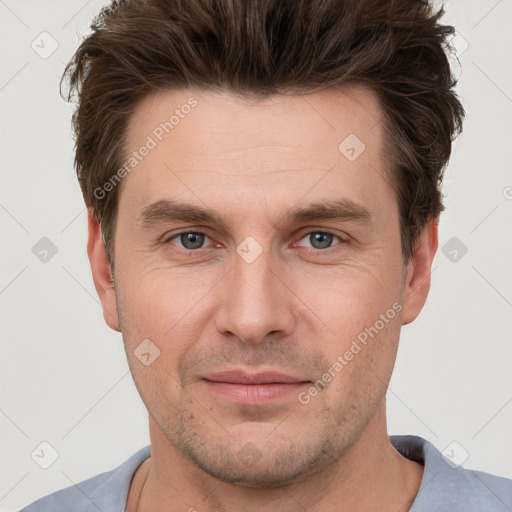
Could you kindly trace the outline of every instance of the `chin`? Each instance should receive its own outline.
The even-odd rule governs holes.
[[[207,474],[220,481],[240,487],[256,489],[271,488],[278,488],[297,483],[325,469],[337,459],[336,451],[328,448],[319,440],[315,443],[307,442],[303,445],[291,440],[278,446],[274,444],[258,450],[249,440],[238,450],[231,444],[215,444],[212,439],[207,444],[197,445],[193,443],[183,445],[178,448],[185,457]]]

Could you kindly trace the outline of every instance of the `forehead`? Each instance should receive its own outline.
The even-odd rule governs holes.
[[[270,202],[297,201],[306,193],[313,202],[324,199],[327,192],[334,200],[337,189],[341,193],[347,191],[352,198],[371,202],[387,185],[381,154],[383,134],[380,103],[371,91],[361,86],[352,85],[305,95],[276,95],[256,100],[239,97],[227,92],[212,92],[187,89],[161,91],[145,98],[138,104],[128,124],[124,161],[132,160],[135,164],[124,179],[120,201],[141,207],[168,196],[199,201],[206,195],[223,201],[224,209],[264,197]]]
[[[201,155],[207,149],[220,152],[227,152],[259,146],[276,144],[296,149],[315,149],[315,156],[325,150],[327,158],[332,150],[336,150],[339,137],[353,133],[365,139],[374,128],[380,129],[381,109],[378,99],[372,91],[360,85],[352,84],[311,94],[293,95],[274,95],[261,99],[239,96],[226,91],[202,91],[195,89],[163,90],[143,98],[136,107],[128,123],[127,138],[128,147],[135,147],[149,135],[158,143],[169,141],[168,135],[188,139],[187,152]]]

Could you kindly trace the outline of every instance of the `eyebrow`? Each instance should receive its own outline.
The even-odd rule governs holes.
[[[177,200],[161,199],[143,208],[137,217],[137,223],[143,227],[151,227],[156,225],[179,221],[183,222],[200,223],[220,226],[226,229],[227,223],[219,213],[209,208],[181,202]],[[367,208],[348,199],[339,199],[339,200],[308,204],[304,206],[298,206],[285,211],[280,217],[282,221],[294,224],[322,220],[353,221],[364,223],[371,223],[371,214]]]

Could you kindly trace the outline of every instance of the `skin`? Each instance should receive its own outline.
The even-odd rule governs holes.
[[[386,428],[385,395],[395,361],[401,325],[412,322],[421,311],[429,291],[431,266],[437,247],[437,221],[429,222],[415,243],[413,256],[405,265],[401,249],[397,200],[382,155],[384,136],[379,102],[372,92],[360,86],[352,85],[301,96],[275,96],[261,101],[244,101],[230,94],[181,90],[165,91],[143,99],[130,119],[126,147],[135,151],[161,122],[193,96],[199,104],[124,178],[120,192],[115,242],[115,284],[111,279],[111,271],[97,222],[89,210],[89,255],[94,281],[109,327],[121,332],[134,381],[148,410],[152,455],[137,471],[130,490],[127,510],[257,511],[271,508],[282,511],[407,511],[419,489],[423,467],[401,456],[391,445]],[[371,326],[395,304],[403,307],[308,404],[301,404],[295,392],[273,401],[244,406],[214,392],[201,377],[208,373],[238,368],[250,372],[279,371],[307,381],[316,382],[364,329]],[[143,227],[137,217],[144,208],[159,199],[174,199],[215,210],[225,220],[225,226],[170,220]],[[320,220],[289,224],[282,215],[287,209],[312,203],[323,203],[342,198],[350,200],[369,211],[369,220]],[[357,160],[349,161],[337,147],[352,132],[367,146]],[[161,354],[147,367],[133,353],[142,340],[150,338]],[[249,264],[235,250],[250,235],[263,249],[259,257]],[[207,234],[200,249],[187,249],[175,234],[185,230]],[[314,239],[317,232],[335,234],[321,247]],[[239,455],[251,450],[252,462]]]

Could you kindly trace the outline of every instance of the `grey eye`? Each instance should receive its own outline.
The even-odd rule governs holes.
[[[324,249],[329,248],[332,244],[334,238],[340,238],[330,233],[317,231],[319,232],[312,232],[306,235],[303,239],[305,238],[309,240],[309,242],[314,249]]]
[[[186,232],[175,236],[180,238],[179,240],[184,249],[191,250],[201,248],[205,241],[206,235],[196,232]]]

